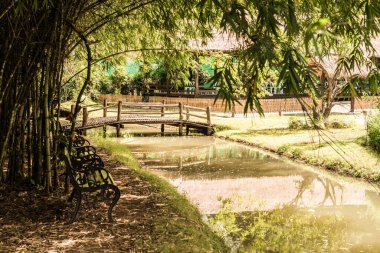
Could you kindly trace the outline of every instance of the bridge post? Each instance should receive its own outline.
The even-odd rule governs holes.
[[[189,112],[190,114],[189,110],[188,106],[187,108],[186,106],[186,121],[189,121],[190,117]],[[190,126],[186,125],[186,136],[190,135],[189,134],[189,127]]]
[[[87,107],[83,107],[83,112],[82,127],[85,128],[87,126],[88,118],[88,111]],[[82,133],[85,137],[86,135],[86,131],[84,128],[82,131]]]
[[[104,118],[107,117],[107,101],[106,97],[103,101],[103,116]],[[107,131],[107,127],[105,124],[103,127],[103,138],[107,137],[106,136]]]
[[[179,119],[181,122],[183,119],[183,107],[181,102],[179,102]],[[179,125],[179,136],[182,136],[183,134],[183,126],[182,122]]]
[[[164,107],[165,103],[165,100],[162,100],[163,107],[162,105],[161,110],[161,117],[164,117],[165,115],[165,105]],[[164,136],[165,126],[164,124],[161,124],[161,136]]]
[[[103,117],[107,117],[107,101],[108,100],[104,99],[103,104]]]
[[[117,121],[120,121],[121,119],[121,113],[122,105],[122,101],[118,101],[118,106],[117,117]],[[120,137],[120,132],[121,124],[117,124],[116,128],[117,132],[117,137]]]
[[[187,121],[190,120],[190,115],[189,114],[190,112],[188,107],[186,107],[186,119]]]
[[[207,106],[206,110],[207,118],[207,126],[208,124],[207,130],[207,134],[208,136],[211,135],[211,110],[210,106]]]

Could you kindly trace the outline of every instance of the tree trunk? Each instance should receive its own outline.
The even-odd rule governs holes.
[[[327,81],[328,81],[327,94],[326,98],[326,102],[323,108],[322,109],[322,115],[324,120],[327,120],[331,113],[331,112],[333,105],[334,98],[333,97],[333,82],[335,81],[330,78],[328,78]]]

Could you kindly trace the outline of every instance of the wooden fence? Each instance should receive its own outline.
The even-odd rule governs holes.
[[[167,103],[181,103],[196,107],[205,108],[209,105],[213,112],[224,112],[239,113],[243,113],[244,111],[245,100],[238,100],[242,104],[237,104],[231,108],[227,108],[221,99],[216,100],[213,98],[198,98],[176,97],[169,97],[151,96],[149,98],[149,102],[157,103],[163,100]],[[262,98],[260,102],[265,113],[266,112],[287,112],[302,111],[302,108],[296,98]],[[119,100],[131,102],[142,102],[142,96],[128,95],[100,94],[98,94],[99,101],[103,101],[105,99],[108,101],[117,101]],[[302,98],[307,102],[311,103],[311,99],[307,98]]]

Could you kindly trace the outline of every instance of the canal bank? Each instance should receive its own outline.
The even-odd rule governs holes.
[[[212,231],[209,226],[205,224],[202,216],[196,207],[191,204],[185,197],[176,191],[176,189],[165,180],[150,172],[141,168],[139,163],[134,156],[129,150],[128,146],[112,138],[103,139],[98,137],[96,140],[96,146],[102,149],[106,152],[109,159],[119,162],[123,165],[126,173],[131,174],[130,178],[133,178],[133,182],[117,182],[124,185],[133,187],[132,193],[130,187],[123,194],[135,202],[143,203],[138,207],[134,204],[130,205],[126,204],[125,210],[116,210],[122,212],[129,212],[136,213],[137,221],[128,221],[133,223],[137,222],[136,231],[143,230],[146,235],[144,241],[139,243],[146,246],[139,249],[145,252],[225,252],[229,251],[223,240]],[[147,215],[149,219],[147,224],[138,225],[140,220],[146,218]],[[157,210],[154,212],[147,212],[145,204],[149,205],[148,210]],[[144,186],[134,184],[136,180],[141,182]]]

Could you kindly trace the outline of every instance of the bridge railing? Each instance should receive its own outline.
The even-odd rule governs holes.
[[[82,116],[83,114],[82,122],[83,134],[87,134],[84,132],[89,121],[89,114],[102,111],[102,117],[105,118],[112,114],[116,113],[116,120],[115,125],[117,129],[117,135],[119,136],[121,127],[122,115],[135,115],[138,117],[153,117],[157,115],[157,117],[162,118],[178,119],[179,123],[179,134],[182,135],[183,129],[183,125],[186,125],[186,133],[188,133],[189,129],[186,122],[191,122],[196,125],[197,123],[205,125],[208,127],[208,135],[211,130],[211,110],[209,105],[206,109],[182,104],[183,103],[173,104],[165,104],[165,100],[160,103],[142,103],[124,102],[120,101],[116,102],[108,102],[105,99],[102,104],[93,104],[82,106]],[[164,124],[161,124],[161,133],[164,133],[165,129]],[[97,114],[97,118],[99,118],[99,114]],[[72,105],[72,112],[74,108]],[[190,120],[194,118],[196,120]]]

